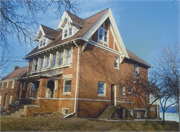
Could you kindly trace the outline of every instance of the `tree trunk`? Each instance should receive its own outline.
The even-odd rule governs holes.
[[[147,113],[146,111],[146,119],[145,124],[148,124],[148,121],[149,109],[146,109]]]
[[[163,111],[163,121],[162,123],[164,126],[165,122],[165,118],[164,114],[165,116],[165,111]]]

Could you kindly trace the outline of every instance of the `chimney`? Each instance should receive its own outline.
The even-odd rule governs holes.
[[[14,69],[14,70],[19,69],[19,66],[15,66]]]

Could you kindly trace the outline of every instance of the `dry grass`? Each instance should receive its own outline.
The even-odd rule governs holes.
[[[143,126],[144,122],[131,121],[117,122],[112,122],[102,121],[94,119],[70,118],[63,119],[62,117],[13,117],[1,117],[1,130],[4,131],[178,131],[178,123],[176,122],[166,122],[166,124],[161,126],[161,122],[149,122],[148,125],[144,125]]]

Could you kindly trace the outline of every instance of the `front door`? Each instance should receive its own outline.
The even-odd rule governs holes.
[[[112,84],[111,87],[111,105],[114,105],[114,97],[115,85]]]

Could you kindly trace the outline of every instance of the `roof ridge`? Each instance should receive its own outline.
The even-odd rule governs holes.
[[[59,32],[59,31],[52,28],[46,26],[42,24],[40,24],[40,25],[53,30]]]
[[[109,7],[95,14],[84,19],[85,20],[89,18],[98,14],[108,9],[109,9]]]
[[[66,10],[65,11],[81,19],[81,20],[85,20],[76,15]]]

